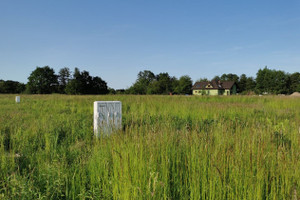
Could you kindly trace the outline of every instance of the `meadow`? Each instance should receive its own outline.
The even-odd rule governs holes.
[[[87,96],[48,95],[21,95],[21,103],[15,104],[15,95],[0,95],[0,199],[300,199],[300,98],[272,96],[263,97],[251,96],[209,97],[205,96],[137,96],[123,95]],[[123,111],[122,129],[109,136],[102,137],[98,139],[93,136],[93,101],[117,100],[122,101]]]

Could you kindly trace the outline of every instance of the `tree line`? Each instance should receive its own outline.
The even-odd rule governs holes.
[[[49,94],[53,93],[68,94],[107,94],[108,90],[107,83],[99,77],[97,76],[94,77],[90,75],[88,71],[81,71],[77,68],[75,68],[73,74],[71,73],[70,69],[66,67],[59,70],[58,74],[55,73],[54,69],[48,66],[43,67],[38,67],[32,72],[28,78],[28,81],[26,85],[18,82],[12,81],[0,81],[0,93],[17,93],[40,94]]]
[[[253,93],[258,94],[290,94],[294,92],[300,92],[300,73],[297,72],[290,74],[280,70],[273,70],[266,67],[262,69],[259,69],[256,74],[256,78],[248,77],[245,73],[240,76],[232,73],[224,74],[220,76],[216,76],[211,80],[230,81],[234,81],[237,86],[237,92],[240,94],[249,94]],[[124,93],[131,94],[170,94],[168,93],[177,94],[192,94],[192,81],[190,77],[186,75],[179,78],[169,76],[169,73],[161,73],[156,75],[150,71],[146,70],[139,73],[136,81],[131,87],[124,91]],[[199,78],[196,82],[207,81],[211,81],[206,78]]]
[[[191,93],[192,83],[193,85],[192,79],[188,76],[187,75],[181,76],[178,80],[175,76],[171,76],[167,73],[160,73],[156,75],[152,72],[148,70],[146,70],[138,73],[137,79],[135,83],[130,87],[127,90],[123,91],[127,94],[171,94],[169,93],[176,94],[189,94]]]
[[[0,93],[17,93],[40,94],[49,94],[53,93],[68,94],[191,94],[193,82],[191,78],[187,75],[181,76],[179,79],[174,76],[170,76],[167,72],[156,74],[148,70],[140,71],[135,82],[132,86],[126,89],[116,90],[112,88],[108,88],[107,83],[98,76],[92,77],[88,71],[81,71],[76,67],[72,73],[68,67],[66,67],[59,70],[58,74],[55,73],[54,69],[47,66],[43,67],[38,67],[29,75],[27,84],[20,83],[16,81],[6,80],[8,81],[0,80]],[[296,72],[291,74],[280,70],[273,70],[266,67],[258,70],[255,77],[247,77],[244,73],[240,76],[232,73],[224,74],[220,76],[215,76],[212,80],[229,81],[236,81],[238,94],[249,94],[253,93],[260,94],[290,94],[294,92],[300,92],[300,73]],[[201,78],[197,81],[210,81],[206,78]]]
[[[235,74],[224,74],[221,76],[215,76],[214,79],[225,81],[234,81],[237,85],[237,89],[238,93],[243,94],[255,93],[258,94],[290,94],[294,92],[300,92],[300,73],[296,72],[291,74],[285,72],[281,70],[273,70],[266,67],[262,69],[259,69],[256,74],[256,78],[248,77],[244,74],[238,76]]]

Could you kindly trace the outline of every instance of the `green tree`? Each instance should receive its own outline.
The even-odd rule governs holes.
[[[267,90],[269,87],[268,82],[271,81],[270,78],[269,72],[270,70],[266,67],[263,69],[259,69],[256,75],[256,89],[257,93],[262,94],[264,92],[268,92]],[[264,79],[267,78],[268,78],[268,80]]]
[[[289,82],[290,82],[289,76],[283,71],[279,70],[273,70],[273,78],[274,76],[272,83],[272,87],[271,89],[272,93],[277,94],[287,94],[289,92],[289,88],[288,88],[290,84]]]
[[[254,77],[248,77],[244,74],[242,74],[239,79],[238,85],[239,89],[239,92],[242,93],[253,91],[255,91],[255,82],[253,78]]]
[[[153,72],[146,70],[138,73],[138,76],[136,82],[128,89],[126,91],[127,94],[166,94],[173,93],[175,88],[177,87],[179,83],[176,77],[172,77],[167,73],[161,73],[157,75],[156,76]]]
[[[192,82],[191,78],[187,75],[183,75],[185,76],[181,76],[178,81],[175,82],[177,82],[177,86],[175,87],[174,92],[178,94],[191,94],[192,92],[191,87],[192,89]]]
[[[81,74],[79,69],[77,68],[75,68],[72,79],[70,80],[69,81],[67,85],[66,84],[65,92],[68,94],[81,94],[81,92],[83,89],[81,83]]]
[[[151,84],[155,81],[156,77],[154,73],[148,70],[143,70],[145,71],[141,71],[138,73],[136,82],[128,89],[128,93],[135,94],[144,94],[151,93],[151,89],[149,88],[150,84]]]
[[[246,81],[246,86],[245,90],[248,91],[255,91],[256,83],[253,77],[248,77]]]
[[[195,82],[208,82],[209,80],[208,79],[204,77],[205,78],[200,78]],[[213,79],[219,78],[220,77],[216,77]],[[219,80],[220,79],[218,79],[218,80]]]
[[[243,92],[246,91],[247,83],[247,76],[244,74],[242,74],[239,79],[239,92]]]
[[[234,81],[236,83],[237,87],[237,92],[242,92],[240,91],[239,82],[239,76],[235,74],[230,73],[228,74],[222,74],[221,77],[216,76],[214,79],[214,80],[227,81]]]
[[[27,88],[29,93],[36,94],[47,94],[55,92],[55,90],[58,84],[57,76],[55,74],[54,70],[48,66],[44,66],[46,67],[36,67],[36,69],[32,72],[28,78]]]
[[[298,72],[296,72],[290,75],[290,93],[296,92],[300,92],[300,73]]]
[[[8,81],[0,80],[0,93],[10,93],[12,94],[17,93],[21,93],[25,91],[25,84],[17,82],[18,81],[6,80]]]
[[[235,74],[230,73],[228,74],[223,74],[220,78],[221,81],[235,81],[237,84],[239,81],[239,76]]]
[[[212,80],[217,80],[215,81],[221,80],[221,77],[217,75],[215,76],[214,76]]]
[[[107,85],[107,83],[99,77],[97,76],[95,77],[93,77],[92,80],[92,94],[107,94],[109,91]]]
[[[59,87],[58,89],[60,93],[65,93],[65,90],[66,86],[68,83],[70,79],[71,73],[69,68],[65,67],[61,69],[60,70],[58,76],[58,81]]]
[[[174,77],[170,77],[168,73],[161,73],[156,76],[156,80],[152,82],[152,83],[149,88],[150,92],[148,93],[153,94],[168,94],[173,92],[173,89],[174,81],[176,81],[176,78]]]
[[[264,92],[272,94],[284,94],[288,93],[289,89],[288,87],[289,85],[289,77],[285,72],[278,70],[279,71],[268,69],[266,66],[264,69],[260,69],[257,73],[256,82],[256,89],[258,93],[264,93]]]
[[[99,77],[94,77],[90,76],[89,72],[85,71],[80,72],[79,68],[75,68],[74,72],[73,77],[67,84],[65,90],[67,94],[107,94],[108,90],[107,83],[104,81]]]

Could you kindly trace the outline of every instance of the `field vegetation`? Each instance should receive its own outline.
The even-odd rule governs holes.
[[[232,96],[228,97],[192,96],[152,96],[108,95],[102,96],[22,95],[19,105],[14,102],[14,95],[0,95],[0,199],[295,199],[300,198],[300,98],[271,96],[265,97]],[[123,105],[123,129],[110,136],[97,139],[93,136],[93,103],[97,100],[120,100]]]

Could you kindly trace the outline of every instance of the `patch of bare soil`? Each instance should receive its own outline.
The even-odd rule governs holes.
[[[300,93],[299,92],[295,92],[290,95],[291,96],[296,97],[300,97]]]

